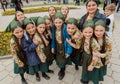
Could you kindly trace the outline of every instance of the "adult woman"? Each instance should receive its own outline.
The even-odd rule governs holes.
[[[105,14],[104,16],[103,14],[99,13],[98,6],[98,2],[95,0],[89,0],[86,4],[87,13],[83,16],[82,17],[80,20],[80,24],[79,22],[78,27],[80,29],[82,29],[84,22],[85,22],[90,19],[94,21],[95,22],[100,19],[104,20],[105,22],[106,20]]]
[[[22,26],[23,25],[23,21],[25,18],[24,13],[20,11],[17,11],[15,15],[15,17],[9,24],[5,30],[5,32],[11,32],[12,28],[12,24],[16,23],[16,22]]]

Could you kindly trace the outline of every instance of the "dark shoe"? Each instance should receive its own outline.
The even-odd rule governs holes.
[[[61,72],[59,76],[59,80],[62,80],[64,78],[65,74],[65,72]]]
[[[54,74],[54,71],[53,70],[49,70],[46,72],[53,74]]]
[[[58,75],[59,77],[61,73],[61,69],[58,73]]]
[[[28,84],[26,80],[25,79],[21,79],[22,83],[23,84]]]
[[[78,65],[75,65],[75,70],[79,70],[79,69]]]
[[[40,77],[36,77],[36,81],[40,82],[39,81],[41,80]]]
[[[81,81],[80,79],[81,83],[86,84],[88,84],[88,81],[83,81],[81,78]]]
[[[46,73],[42,73],[42,77],[43,77],[47,80],[51,79],[50,78]]]

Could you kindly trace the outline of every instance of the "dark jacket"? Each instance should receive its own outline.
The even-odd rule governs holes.
[[[41,63],[39,58],[37,54],[35,48],[38,46],[36,45],[35,45],[31,39],[26,35],[28,34],[24,34],[24,37],[22,41],[23,48],[26,54],[28,63],[29,66],[33,66]]]
[[[99,11],[98,9],[93,19],[94,22],[96,22],[96,21],[101,19],[106,22],[106,16],[103,14],[99,13]],[[83,25],[84,23],[86,18],[88,15],[88,13],[86,14],[85,15],[81,17],[80,22],[78,25],[78,27],[81,31],[83,27]]]

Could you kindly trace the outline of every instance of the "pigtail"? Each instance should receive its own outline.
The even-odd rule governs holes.
[[[17,55],[20,60],[25,64],[27,60],[26,55],[22,47],[22,42],[19,43],[18,39],[13,35],[13,37],[12,37],[15,41],[17,45],[18,49],[17,51],[16,49],[16,51],[18,55]],[[22,40],[22,39],[21,38],[21,40]],[[20,45],[20,43],[21,43],[21,44]]]
[[[102,42],[103,40],[102,44],[103,43],[101,47],[100,53],[105,53],[106,52],[105,48],[106,42],[105,37],[105,33],[103,36]],[[105,58],[101,58],[101,60],[103,64],[104,66],[105,64],[106,59]]]
[[[84,53],[84,48],[85,38],[83,37],[82,39],[80,48],[81,56],[80,64],[83,64],[84,58],[83,51]]]
[[[92,47],[92,37],[90,40],[89,51],[90,49],[90,56],[87,62],[87,63],[86,67],[88,67],[90,64],[92,60],[93,57],[92,50],[93,52]],[[86,68],[86,69],[87,69],[87,68]]]

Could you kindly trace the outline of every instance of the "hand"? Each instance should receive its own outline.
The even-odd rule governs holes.
[[[48,34],[45,35],[47,39],[49,36],[49,34]]]
[[[38,40],[34,39],[33,38],[33,42],[36,46],[37,45],[39,44]]]
[[[66,41],[70,44],[71,43],[71,39],[66,38]]]
[[[41,58],[41,62],[45,63],[46,61],[46,56],[44,56]]]
[[[93,71],[94,67],[95,66],[89,65],[88,67],[88,71]]]
[[[69,58],[70,55],[66,54],[65,55],[66,60],[68,58]]]
[[[54,48],[52,48],[51,51],[54,55]]]
[[[18,62],[18,66],[20,67],[24,67],[24,66],[23,62]]]
[[[97,51],[94,51],[92,52],[93,56],[101,57],[101,53]]]

